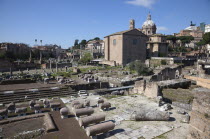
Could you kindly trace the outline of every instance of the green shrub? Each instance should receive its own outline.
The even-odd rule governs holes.
[[[92,60],[93,60],[93,58],[91,54],[92,53],[85,53],[79,61],[79,63],[86,64]]]
[[[166,65],[167,64],[166,60],[161,60],[161,65]]]
[[[131,71],[135,71],[139,74],[138,75],[148,76],[146,75],[150,75],[154,72],[152,70],[147,67],[146,66],[145,64],[138,60],[137,61],[131,62],[129,65],[130,72]]]

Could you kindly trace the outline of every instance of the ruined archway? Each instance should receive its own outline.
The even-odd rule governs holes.
[[[178,79],[180,77],[180,73],[179,70],[176,70],[175,73],[175,79]]]

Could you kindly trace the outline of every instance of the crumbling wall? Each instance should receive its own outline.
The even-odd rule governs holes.
[[[166,67],[158,72],[158,73],[155,74],[150,77],[150,81],[157,81],[170,80],[179,78],[182,73],[182,66],[180,65],[178,66],[170,67]]]
[[[140,81],[136,81],[135,84],[133,91],[135,93],[142,94],[150,98],[155,98],[159,95],[160,89],[157,83],[158,82],[147,82],[144,80]]]
[[[210,80],[209,79],[199,78],[201,77],[196,77],[192,76],[184,75],[184,78],[189,79],[197,82],[196,83],[196,84],[205,88],[206,88],[210,89]]]
[[[210,92],[198,92],[195,94],[195,98],[193,101],[192,111],[191,115],[190,126],[189,132],[188,139],[209,139],[210,137]]]
[[[155,82],[148,82],[145,89],[144,94],[146,96],[150,98],[155,98],[160,95],[160,89],[157,83]]]
[[[133,93],[143,94],[144,95],[151,98],[156,98],[158,96],[162,96],[162,92],[163,88],[187,88],[189,87],[191,83],[190,80],[178,79],[173,79],[175,80],[171,80],[156,82],[147,82],[144,80],[140,81],[136,81],[134,86]]]
[[[142,81],[136,81],[134,86],[133,93],[138,94],[143,94],[146,86],[145,80],[140,80]]]

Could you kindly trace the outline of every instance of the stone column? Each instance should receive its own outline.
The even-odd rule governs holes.
[[[32,59],[31,50],[30,51],[29,63],[31,63]]]
[[[40,65],[42,62],[42,54],[40,50]]]
[[[13,74],[11,66],[10,69],[10,76],[14,75]]]
[[[58,63],[56,61],[56,74],[58,71],[58,64],[57,66]]]
[[[52,70],[52,63],[50,59],[50,70]]]

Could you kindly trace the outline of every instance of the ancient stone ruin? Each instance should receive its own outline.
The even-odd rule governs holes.
[[[190,130],[189,132],[188,139],[196,139],[200,138],[205,139],[209,139],[210,137],[210,93],[208,92],[198,92],[195,94],[195,98],[193,101],[192,111],[190,116]]]

